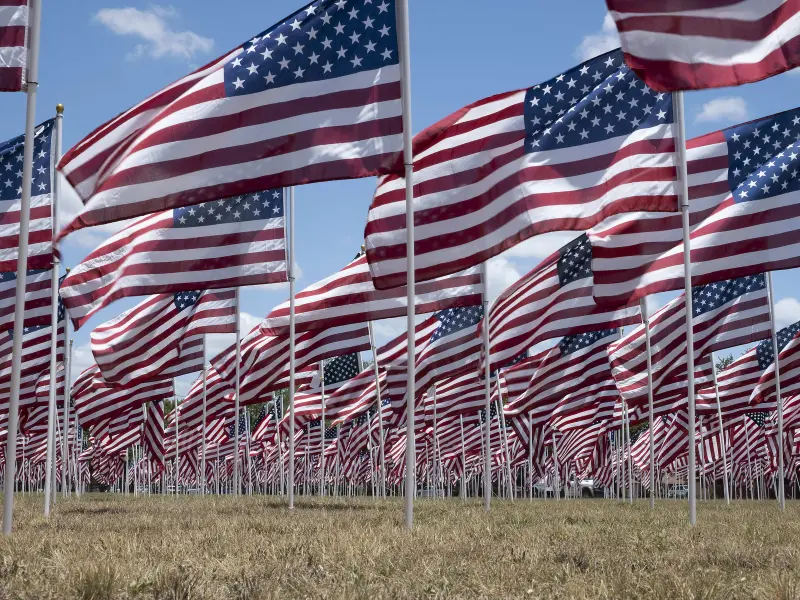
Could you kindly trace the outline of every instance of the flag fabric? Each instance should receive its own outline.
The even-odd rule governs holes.
[[[45,269],[51,267],[53,258],[52,241],[52,196],[54,169],[54,118],[37,126],[34,131],[33,167],[31,185],[28,258],[27,269]],[[25,136],[22,135],[0,144],[0,272],[15,272],[17,268],[20,222],[20,212],[22,189],[22,165]],[[0,32],[2,20],[7,11],[13,8],[0,3]],[[6,67],[0,66],[0,86],[2,86],[2,74]],[[2,42],[0,38],[0,65],[3,51]]]
[[[332,419],[334,423],[343,423],[356,417],[365,411],[377,401],[377,386],[375,380],[375,370],[373,365],[369,365],[354,377],[345,382],[326,398],[325,405],[327,418]],[[379,369],[378,383],[381,387],[383,401],[388,395],[386,388],[387,374],[386,369]]]
[[[769,336],[769,308],[765,275],[758,274],[692,288],[694,347],[695,362],[699,365],[702,357],[723,349],[754,342]],[[685,302],[682,294],[655,313],[649,323],[651,342],[653,392],[656,397],[667,384],[678,382],[685,389],[687,360]],[[645,325],[640,325],[609,348],[613,373],[621,395],[633,408],[647,403],[648,395],[645,342]]]
[[[142,218],[105,241],[70,272],[60,289],[76,329],[99,310],[117,299],[125,297],[274,283],[287,281],[286,242],[283,190],[272,190],[188,207],[169,210]]]
[[[607,5],[618,29],[627,64],[651,87],[660,91],[691,90],[740,85],[761,80],[788,70],[800,65],[800,6],[790,0],[649,0],[645,3],[634,0],[607,0]]]
[[[403,316],[407,314],[407,291],[405,286],[380,291],[375,289],[365,255],[359,255],[339,272],[316,283],[297,294],[295,299],[296,331],[302,331]],[[480,267],[471,267],[459,273],[418,284],[415,289],[416,297],[415,314],[424,314],[453,307],[477,305],[481,302],[483,288]],[[265,330],[272,335],[288,334],[289,305],[288,301],[272,310],[265,320]]]
[[[151,463],[158,468],[163,469],[165,454],[164,429],[164,406],[163,401],[146,403],[146,414],[144,422],[142,443]]]
[[[530,381],[526,391],[507,405],[505,412],[510,418],[529,414],[535,427],[549,421],[560,403],[564,414],[592,401],[596,393],[606,393],[605,388],[599,388],[610,376],[610,366],[607,348],[610,343],[620,338],[618,329],[608,329],[591,332],[587,332],[563,338],[543,359]]]
[[[493,369],[543,340],[585,332],[641,323],[638,306],[610,310],[597,304],[593,298],[592,247],[586,235],[581,235],[545,260],[533,270],[504,291],[492,305],[489,315],[489,341],[490,365]]]
[[[690,209],[692,280],[694,286],[727,279],[800,266],[800,177],[800,109],[794,109],[705,135],[687,142],[687,160]],[[589,232],[594,254],[595,298],[601,303],[620,305],[663,291],[682,290],[684,285],[681,215],[648,212],[620,215],[604,222]]]
[[[520,361],[512,366],[499,370],[499,377],[501,393],[502,397],[510,402],[512,402],[527,390],[529,382],[541,364],[542,360],[549,354],[551,348],[547,348],[535,354]]]
[[[76,379],[72,387],[72,397],[74,401],[76,413],[81,424],[85,427],[115,418],[130,411],[138,409],[141,414],[141,404],[172,398],[174,394],[172,379],[147,381],[129,386],[119,386],[111,385],[104,381],[97,365],[92,365],[82,372]]]
[[[721,411],[726,419],[732,419],[754,410],[750,402],[751,396],[765,369],[772,359],[764,360],[772,351],[772,339],[765,339],[736,359],[726,368],[717,372],[717,386]],[[696,414],[709,414],[716,415],[717,409],[717,396],[712,381],[696,387]],[[758,407],[771,410],[775,407],[774,401],[772,405],[763,404]]]
[[[51,319],[52,269],[27,270],[23,327],[29,327],[49,324]],[[0,272],[0,332],[13,328],[15,308],[15,297],[17,285],[17,273],[13,272]]]
[[[798,357],[798,350],[800,346],[800,321],[778,331],[776,336],[778,344],[781,390],[782,401],[800,390],[800,361]],[[762,371],[761,375],[750,396],[750,404],[758,404],[771,400],[776,403],[775,366],[775,360],[772,339],[768,339],[758,345],[755,350],[759,365]]]
[[[259,324],[241,341],[240,392],[240,403],[247,404],[263,402],[266,394],[288,386],[289,372],[289,340],[287,336],[268,336]],[[357,324],[337,327],[325,330],[303,332],[296,337],[295,356],[297,370],[327,358],[370,349],[368,330],[366,324]],[[234,390],[236,361],[235,344],[211,360],[212,364],[229,387],[230,392]]]
[[[65,155],[59,166],[85,203],[85,209],[65,231],[169,209],[285,186],[402,172],[402,110],[398,39],[394,2],[366,0],[316,0],[224,56],[166,88],[92,132]]]
[[[192,372],[185,369],[202,369],[203,359],[201,355],[198,368],[197,361],[187,360],[192,352],[186,352],[186,344],[199,346],[202,355],[202,335],[213,333],[234,333],[236,316],[235,290],[226,290],[183,292],[150,296],[138,305],[96,328],[91,334],[91,349],[103,377],[109,383],[124,385],[158,377],[170,367],[177,367],[184,374]],[[198,338],[197,343],[190,338]]]
[[[29,11],[28,0],[1,0],[0,5],[0,66],[0,92],[17,92],[26,90],[27,84],[27,62],[29,30]]]
[[[532,88],[492,96],[465,107],[415,136],[414,146],[415,264],[417,281],[425,281],[479,264],[533,235],[560,230],[584,231],[615,213],[635,211],[676,211],[677,207],[673,114],[670,94],[654,94],[624,64],[619,50],[599,56]],[[369,212],[365,233],[368,260],[377,289],[383,289],[406,284],[405,181],[397,174],[381,179]]]

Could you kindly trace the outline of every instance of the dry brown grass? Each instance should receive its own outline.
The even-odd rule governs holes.
[[[79,500],[60,501],[49,523],[41,515],[41,497],[19,498],[13,538],[0,540],[0,598],[68,598],[102,600],[109,598],[181,599],[354,598],[744,598],[783,599],[800,597],[800,503],[790,503],[784,515],[772,503],[700,504],[696,529],[688,528],[684,502],[663,502],[651,514],[645,501],[631,506],[603,500],[495,502],[488,516],[477,501],[418,501],[414,533],[403,529],[400,501],[342,500],[301,500],[291,514],[279,500],[264,498],[138,498],[91,494]]]

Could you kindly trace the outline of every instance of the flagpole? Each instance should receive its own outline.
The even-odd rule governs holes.
[[[175,484],[174,494],[178,495],[178,480],[180,464],[179,439],[179,403],[177,394],[175,388],[175,380],[173,380],[173,391],[175,403],[174,409],[175,413],[175,443],[176,447],[175,468]]]
[[[39,42],[41,27],[41,0],[29,0],[29,21],[30,25],[27,76],[27,99],[21,199],[17,267],[17,274],[11,368],[6,450],[6,462],[3,507],[3,535],[10,536],[12,529],[14,490],[14,482],[16,478],[16,447],[18,427],[22,345],[24,330],[24,314],[29,235],[30,209],[36,110],[36,101],[38,86],[38,72]]]
[[[718,421],[723,458],[723,481],[726,504],[730,505],[730,494],[728,472],[727,452],[723,424],[720,398],[717,377],[717,370],[713,352],[711,356],[712,367],[712,371]]]
[[[460,426],[461,455],[462,463],[462,473],[460,495],[462,500],[466,500],[466,463],[465,444],[464,435],[463,414],[459,414]]]
[[[201,455],[201,471],[203,482],[201,489],[201,495],[205,496],[206,480],[206,463],[207,441],[206,430],[207,408],[207,377],[206,354],[206,335],[204,334],[202,340],[203,369],[202,378],[202,421],[201,428],[202,432]]]
[[[292,186],[289,190],[289,251],[288,255],[289,291],[289,360],[289,425],[290,429],[289,450],[288,488],[288,509],[294,509],[295,464],[295,343],[295,233],[294,227],[295,223],[295,190]]]
[[[373,322],[367,321],[369,340],[373,356],[373,366],[376,382],[376,391],[377,409],[379,421],[379,434],[380,438],[379,443],[380,468],[381,476],[381,497],[385,498],[386,494],[386,472],[385,449],[382,399],[379,378],[380,378],[377,348],[375,344],[372,323]]]
[[[491,446],[490,419],[490,385],[490,375],[489,314],[488,285],[488,262],[483,262],[481,266],[481,274],[483,285],[483,312],[484,316],[482,329],[484,364],[484,398],[486,421],[485,442],[486,452],[484,458],[484,508],[486,512],[490,511],[492,486],[491,477],[491,455],[490,450]]]
[[[234,495],[238,497],[240,488],[238,452],[239,437],[240,433],[239,428],[240,398],[240,373],[241,351],[240,318],[240,290],[238,286],[235,289],[235,333],[236,337],[235,346],[235,378],[234,401],[234,438],[235,452],[233,466],[233,475]]]
[[[497,406],[498,416],[498,421],[501,427],[500,439],[504,449],[504,455],[506,462],[506,473],[509,484],[510,500],[515,500],[515,487],[512,481],[512,475],[507,431],[503,409],[502,397],[500,391],[498,380],[496,384],[498,392]]]
[[[649,316],[645,297],[640,300],[640,310],[645,332],[647,371],[648,401],[649,441],[650,488],[650,507],[652,511],[655,506],[655,455],[653,431],[654,431],[654,414],[652,380],[652,363],[651,340],[651,333],[649,327]]]
[[[403,137],[403,156],[406,193],[407,305],[407,348],[406,441],[405,516],[406,527],[413,528],[414,499],[416,494],[415,468],[416,462],[414,408],[416,393],[415,376],[415,267],[413,181],[413,154],[412,141],[410,43],[408,11],[408,0],[399,0],[396,4],[401,77]]]
[[[324,361],[320,361],[319,364],[321,391],[321,408],[320,431],[321,448],[320,463],[320,496],[325,497],[325,480],[324,476],[325,472],[325,384]]]
[[[69,435],[69,419],[70,383],[71,379],[70,372],[72,362],[73,342],[70,338],[68,350],[65,357],[64,373],[64,423],[62,445],[62,471],[61,475],[62,485],[62,493],[65,497],[69,495],[68,484],[68,467],[70,462],[68,437]]]
[[[49,374],[50,380],[46,456],[45,490],[44,517],[49,517],[51,510],[51,488],[55,487],[54,473],[55,469],[55,450],[57,422],[57,411],[56,404],[57,390],[56,383],[58,340],[58,298],[60,267],[60,260],[57,252],[53,252],[53,262],[51,270],[51,318],[50,353]],[[51,197],[52,235],[54,240],[58,232],[58,198],[60,190],[59,179],[56,175],[54,179]],[[54,134],[55,152],[54,163],[59,161],[61,154],[61,137],[64,105],[58,104],[56,108],[56,116]],[[20,286],[24,289],[26,284]]]
[[[553,485],[554,497],[556,501],[560,501],[560,479],[558,459],[557,449],[556,432],[554,429],[552,432],[553,460],[554,468],[554,476]]]
[[[785,475],[784,454],[783,425],[783,408],[782,404],[779,359],[779,348],[777,336],[777,328],[775,322],[774,295],[771,272],[767,272],[766,276],[768,288],[769,308],[771,333],[774,357],[776,405],[777,412],[778,440],[779,471],[778,474],[778,502],[781,509],[785,511],[785,498],[784,479]]]
[[[529,411],[528,416],[528,438],[529,470],[529,498],[531,502],[533,499],[534,484],[533,481],[533,443],[532,436],[533,432],[532,417],[532,412]]]
[[[688,454],[688,487],[689,521],[692,526],[696,524],[696,471],[695,424],[695,381],[693,331],[693,310],[691,266],[690,216],[688,190],[688,176],[686,156],[685,118],[683,92],[673,92],[676,132],[676,146],[678,161],[678,179],[680,187],[679,195],[681,206],[684,250],[683,251],[684,274],[687,353],[687,380],[688,430],[689,445]]]

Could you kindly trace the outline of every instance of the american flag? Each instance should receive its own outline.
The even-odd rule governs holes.
[[[474,414],[479,409],[485,406],[485,381],[483,375],[470,371],[454,377],[440,380],[435,384],[431,396],[435,401],[437,417],[443,419],[460,415]]]
[[[238,419],[238,432],[240,438],[245,435],[246,431],[246,410],[241,410]],[[236,435],[236,423],[234,418],[233,421],[229,426],[227,432],[229,439],[235,439]]]
[[[240,402],[247,404],[263,402],[266,394],[288,386],[289,372],[289,340],[287,336],[277,337],[266,335],[262,327],[258,326],[241,341],[240,394]],[[297,336],[295,349],[296,365],[297,370],[330,357],[348,353],[364,351],[370,348],[368,331],[366,323],[336,327],[325,330],[303,332]],[[235,381],[235,346],[231,346],[212,360],[214,366],[233,392]]]
[[[472,370],[476,370],[482,346],[482,340],[478,333],[478,325],[483,317],[483,305],[448,309],[436,313],[434,317],[438,324],[428,343],[416,353],[416,396],[420,396],[432,385],[442,379],[453,377]]]
[[[620,50],[596,57],[532,88],[492,96],[469,105],[417,135],[414,142],[415,260],[417,281],[424,281],[476,265],[533,235],[560,230],[584,231],[610,215],[637,210],[677,211],[671,95],[653,93],[624,66]],[[365,232],[368,259],[376,288],[383,289],[406,284],[405,182],[399,175],[382,178],[372,203]]]
[[[527,390],[529,382],[544,359],[549,353],[551,349],[547,348],[530,357],[524,359],[514,365],[504,369],[500,370],[499,375],[501,391],[504,398],[511,402],[515,400],[523,393]]]
[[[740,85],[764,79],[800,65],[800,7],[791,0],[692,0],[688,1],[650,0],[645,3],[634,0],[606,0],[609,10],[618,28],[626,62],[651,88],[664,91],[701,89]]]
[[[27,270],[24,317],[24,326],[28,327],[49,324],[51,316],[52,269]],[[0,331],[11,329],[14,323],[15,299],[17,284],[17,272],[0,272]]]
[[[664,416],[666,427],[661,445],[657,450],[656,465],[663,468],[669,466],[678,458],[686,453],[688,448],[688,436],[689,426],[687,412],[684,410],[679,410],[669,417]]]
[[[638,306],[610,310],[597,304],[593,298],[592,247],[586,235],[581,235],[545,260],[532,271],[504,291],[492,305],[489,316],[489,334],[490,364],[492,369],[543,340],[590,331],[641,323]]]
[[[122,385],[158,378],[166,371],[173,377],[201,370],[204,364],[202,335],[212,333],[233,333],[235,329],[236,308],[234,289],[211,291],[190,291],[150,296],[138,305],[96,328],[91,334],[91,349],[103,377],[107,382]]]
[[[687,156],[691,234],[692,284],[696,286],[731,278],[800,266],[800,244],[797,239],[800,228],[800,141],[800,109],[794,109],[695,138],[687,143]],[[684,289],[682,227],[681,216],[652,213],[633,213],[612,218],[589,232],[594,252],[595,297],[599,302],[622,305],[659,292]]]
[[[609,343],[619,338],[619,332],[616,328],[577,334],[563,338],[542,361],[531,379],[527,390],[506,407],[505,412],[510,417],[530,414],[534,427],[549,421],[555,416],[579,413],[583,408],[588,407],[598,398],[608,396],[618,397],[615,389],[611,394],[604,385],[610,377],[607,349]],[[559,409],[558,415],[553,412]]]
[[[296,332],[402,316],[407,314],[407,292],[405,286],[380,291],[376,290],[370,274],[366,256],[359,255],[339,272],[318,282],[296,294]],[[481,302],[482,288],[480,267],[472,267],[462,272],[417,285],[415,289],[416,297],[416,314],[424,314],[452,307],[477,305]],[[264,328],[272,335],[286,334],[288,330],[289,301],[272,310],[265,320]]]
[[[147,402],[153,402],[173,397],[173,383],[172,379],[147,381],[129,386],[119,386],[111,385],[104,381],[97,365],[92,365],[82,372],[76,379],[72,389],[72,394],[78,419],[84,427],[111,419],[135,409],[141,412],[141,405]]]
[[[798,350],[800,346],[800,321],[778,331],[776,336],[778,345],[781,389],[781,396],[783,400],[800,390],[800,361],[798,357]],[[776,402],[775,391],[775,360],[772,339],[761,342],[756,348],[756,356],[762,373],[750,397],[750,404],[758,404],[769,401]]]
[[[325,399],[326,416],[336,423],[342,423],[352,419],[359,415],[375,404],[377,397],[377,387],[375,381],[375,370],[373,365],[369,365],[354,377],[345,382]],[[378,383],[381,387],[382,399],[386,397],[386,389],[387,373],[385,369],[380,369]]]
[[[35,127],[35,137],[31,186],[28,263],[28,269],[48,269],[52,263],[52,207],[54,128],[55,119],[51,119]],[[24,141],[24,134],[0,144],[0,272],[15,272],[17,267],[22,187],[22,168]],[[0,22],[9,8],[0,4]],[[7,69],[0,67],[0,84],[2,84],[2,72]],[[4,54],[0,45],[0,57]]]
[[[76,328],[80,327],[95,313],[115,300],[125,297],[283,282],[287,280],[284,204],[283,190],[273,190],[166,211],[142,218],[105,241],[70,272],[61,288],[65,303]]]
[[[751,395],[764,370],[762,360],[768,350],[771,354],[772,346],[772,339],[767,339],[758,343],[756,347],[750,349],[723,370],[718,370],[717,377],[717,385],[720,407],[726,419],[731,419],[753,410],[750,401]],[[716,414],[717,408],[717,396],[712,381],[696,387],[696,414]],[[767,409],[775,408],[774,402],[770,405],[766,404],[759,406]]]
[[[51,327],[49,323],[45,325],[24,327],[23,333],[20,380],[20,395],[19,399],[20,407],[36,402],[36,384],[43,371],[49,369],[51,346]],[[0,413],[7,412],[10,396],[13,336],[13,328],[0,333]],[[56,361],[64,361],[66,341],[64,313],[63,305],[59,301],[57,315],[57,332]]]
[[[760,274],[698,286],[692,289],[694,312],[693,316],[694,352],[697,366],[714,351],[754,342],[769,336],[769,308],[765,276]],[[685,390],[687,360],[685,307],[684,296],[682,295],[656,312],[649,321],[651,341],[653,393],[658,403],[659,395],[667,392],[668,384],[679,382],[681,388]],[[614,375],[621,394],[632,407],[644,405],[648,400],[645,336],[645,325],[640,325],[608,349]],[[685,391],[681,394],[685,402]]]
[[[29,33],[28,29],[29,17],[28,0],[1,0],[0,5],[0,56],[0,92],[18,92],[26,89],[28,42]]]
[[[165,453],[164,426],[164,406],[163,401],[156,401],[145,404],[146,416],[144,422],[144,429],[142,443],[151,463],[157,468],[163,468]]]
[[[87,206],[66,231],[169,209],[254,192],[267,188],[401,172],[402,130],[400,68],[394,2],[371,0],[316,0],[219,59],[162,90],[94,131],[65,155],[59,166]]]

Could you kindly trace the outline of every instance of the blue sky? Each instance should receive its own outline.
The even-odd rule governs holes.
[[[44,2],[38,121],[53,115],[56,103],[65,104],[64,143],[65,151],[91,130],[163,86],[266,29],[301,6],[298,0],[239,0],[222,4],[208,0],[178,0],[166,5],[134,0],[81,0],[77,2]],[[413,126],[415,133],[464,105],[485,96],[538,83],[591,56],[616,47],[615,33],[602,0],[545,3],[534,0],[512,0],[455,2],[410,0]],[[301,274],[297,290],[345,266],[362,244],[363,228],[375,179],[307,185],[296,190],[297,260]],[[800,86],[800,76],[788,73],[757,84],[686,95],[687,131],[689,137],[797,106],[793,97]],[[575,234],[554,234],[532,239],[490,262],[490,288],[494,296]],[[246,289],[242,292],[243,326],[245,333],[288,295],[287,285]],[[780,325],[800,320],[800,290],[790,271],[774,275]],[[90,365],[89,333],[93,327],[133,305],[135,301],[120,301],[102,312],[75,334],[75,372]],[[0,140],[17,135],[23,130],[25,98],[20,94],[0,95]],[[69,237],[62,247],[66,266],[77,263],[115,228],[85,230]],[[380,343],[403,330],[403,321],[376,323],[376,334]],[[231,338],[217,336],[210,344],[213,351],[225,347]],[[75,213],[77,200],[64,198],[65,212]],[[675,295],[653,298],[653,309]],[[178,391],[186,391],[189,381],[183,381]]]

